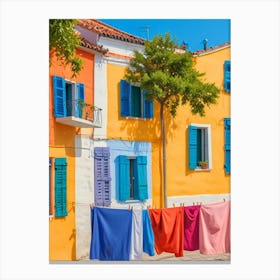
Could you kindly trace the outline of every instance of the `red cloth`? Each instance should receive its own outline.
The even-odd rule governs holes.
[[[188,206],[184,207],[184,250],[192,251],[200,249],[199,248],[199,219],[200,205],[196,205],[198,206]]]
[[[152,227],[154,232],[154,239],[155,248],[158,255],[164,252],[174,253],[176,257],[180,257],[184,255],[183,249],[184,245],[184,207],[173,207],[175,208],[153,209],[149,209],[149,213],[151,220]]]

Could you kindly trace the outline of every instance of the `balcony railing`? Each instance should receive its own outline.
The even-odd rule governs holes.
[[[71,100],[66,102],[66,116],[61,118],[57,118],[57,122],[63,123],[67,125],[79,127],[99,127],[99,129],[102,125],[102,109],[99,108],[95,106],[84,102],[79,100]]]

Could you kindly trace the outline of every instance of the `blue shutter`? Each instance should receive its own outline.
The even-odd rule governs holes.
[[[224,64],[224,87],[226,92],[230,92],[231,91],[230,87],[231,89],[230,83],[231,85],[231,74],[230,76],[231,68],[230,61],[225,61]]]
[[[83,107],[80,103],[79,105],[79,101],[84,102],[84,84],[80,83],[77,83],[77,98],[76,115],[77,117],[82,118],[83,112]]]
[[[129,199],[130,193],[130,187],[129,168],[129,161],[126,156],[119,156],[119,198],[120,201],[124,201],[128,199]]]
[[[148,92],[145,90],[141,91],[143,92],[144,108],[144,118],[153,118],[154,116],[154,106],[152,101],[147,100],[145,94]]]
[[[67,195],[66,191],[67,181],[67,165],[66,158],[56,158],[55,161],[55,216],[58,217],[62,217],[67,216]]]
[[[189,167],[191,169],[193,169],[197,168],[197,127],[189,125]]]
[[[135,166],[134,168],[135,172],[135,199],[143,200],[148,199],[148,192],[147,173],[147,157],[145,156],[138,156],[134,162]]]
[[[121,80],[120,83],[120,106],[121,116],[130,116],[131,114],[131,88],[130,83],[126,82],[125,80]]]
[[[94,150],[94,172],[95,170],[94,179],[94,193],[95,205],[100,206],[109,206],[111,202],[111,186],[110,181],[111,183],[110,172],[110,151],[108,147],[96,147]]]
[[[225,140],[224,151],[225,149],[225,165],[224,163],[225,172],[226,174],[230,174],[231,167],[229,166],[231,165],[230,158],[231,149],[230,132],[231,122],[230,118],[225,118],[224,121]]]
[[[54,117],[65,117],[66,115],[66,90],[65,79],[61,77],[57,76],[53,76],[53,80],[54,100]]]

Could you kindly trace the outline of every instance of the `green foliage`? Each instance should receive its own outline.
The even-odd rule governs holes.
[[[139,83],[142,88],[148,91],[147,99],[151,100],[155,100],[163,106],[167,107],[172,115],[175,116],[179,105],[189,103],[193,114],[205,115],[204,107],[215,103],[218,97],[219,91],[214,84],[203,82],[201,78],[204,74],[200,73],[194,69],[192,56],[190,52],[180,53],[176,52],[176,43],[171,40],[169,32],[163,36],[155,36],[153,40],[145,43],[144,55],[136,50],[134,58],[130,60],[130,65],[126,70],[126,74],[125,78],[130,82]]]
[[[57,58],[61,61],[63,65],[70,65],[74,78],[82,69],[83,61],[75,55],[76,47],[80,45],[80,38],[75,34],[74,29],[77,23],[77,20],[69,19],[51,19],[49,22],[49,51],[54,50]]]

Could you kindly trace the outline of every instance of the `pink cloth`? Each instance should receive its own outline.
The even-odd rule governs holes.
[[[184,250],[192,251],[200,249],[199,248],[199,219],[200,205],[196,205],[198,206],[190,206],[184,207]]]
[[[205,254],[215,254],[230,253],[230,201],[225,201],[227,202],[222,202],[204,205],[202,205],[200,210],[199,225],[199,245],[200,253]]]

